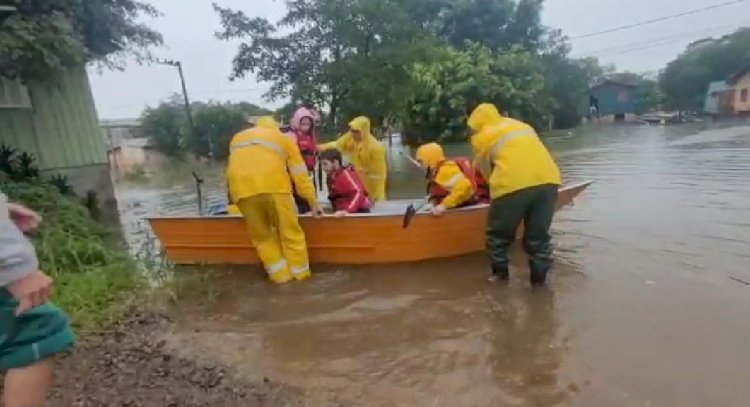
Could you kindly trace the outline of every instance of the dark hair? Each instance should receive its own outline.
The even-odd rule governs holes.
[[[324,151],[320,154],[320,159],[333,162],[337,162],[341,165],[343,160],[342,155],[339,150],[335,149],[331,148],[333,149],[328,149]]]

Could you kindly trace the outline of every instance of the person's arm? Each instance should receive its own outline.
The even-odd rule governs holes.
[[[332,149],[336,149],[343,153],[343,146],[347,137],[352,137],[347,133],[330,142],[316,145],[317,152],[322,152],[326,150]]]
[[[344,170],[343,172],[345,181],[347,182],[347,194],[352,196],[349,204],[345,210],[348,213],[354,213],[358,211],[362,206],[367,198],[364,191],[354,179],[350,171]],[[356,174],[353,176],[357,176]]]
[[[284,145],[287,155],[287,167],[297,194],[308,202],[311,208],[315,209],[319,207],[316,195],[315,187],[308,173],[307,167],[298,148],[294,142],[287,138],[284,138]]]
[[[474,192],[471,182],[463,173],[457,165],[446,165],[442,166],[436,175],[435,182],[448,191],[449,193],[440,204],[447,209],[451,209],[459,206],[469,200],[473,196]]]

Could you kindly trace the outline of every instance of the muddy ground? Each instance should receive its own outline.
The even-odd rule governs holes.
[[[49,400],[49,406],[74,406],[78,407],[119,406],[158,407],[173,406],[241,406],[245,407],[278,406],[300,406],[307,405],[291,390],[265,379],[255,383],[240,379],[226,366],[212,365],[179,357],[167,349],[160,336],[171,329],[172,323],[165,315],[150,313],[134,313],[105,334],[83,341],[70,354],[60,357],[55,363],[55,386]]]

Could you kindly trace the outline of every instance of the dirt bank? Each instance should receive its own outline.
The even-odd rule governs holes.
[[[275,406],[306,406],[292,391],[267,380],[256,383],[241,380],[226,367],[186,359],[173,354],[158,337],[171,329],[171,321],[163,315],[150,313],[134,313],[115,327],[112,331],[79,344],[73,352],[56,361],[56,374],[55,387],[50,398],[49,406],[92,406],[160,406],[241,406],[246,407]]]

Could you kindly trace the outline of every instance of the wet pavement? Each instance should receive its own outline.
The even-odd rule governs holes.
[[[280,287],[266,283],[258,269],[243,267],[178,271],[185,275],[204,274],[203,288],[180,297],[174,308],[180,328],[165,340],[183,353],[210,357],[251,378],[267,377],[298,389],[309,402],[361,406],[746,406],[750,393],[750,222],[750,127],[703,130],[696,127],[601,126],[548,139],[568,184],[592,178],[597,182],[576,201],[576,206],[559,211],[554,226],[557,265],[548,291],[530,291],[522,253],[515,251],[512,283],[506,287],[487,284],[487,262],[482,255],[419,264],[363,267],[317,267],[312,281]],[[125,226],[134,247],[148,242],[138,219],[148,213],[190,213],[196,207],[188,169],[157,175],[152,186],[120,184],[118,191]],[[391,197],[417,197],[423,192],[422,179],[397,152],[391,153]],[[203,170],[210,186],[205,193],[214,199],[222,196],[219,170]]]

